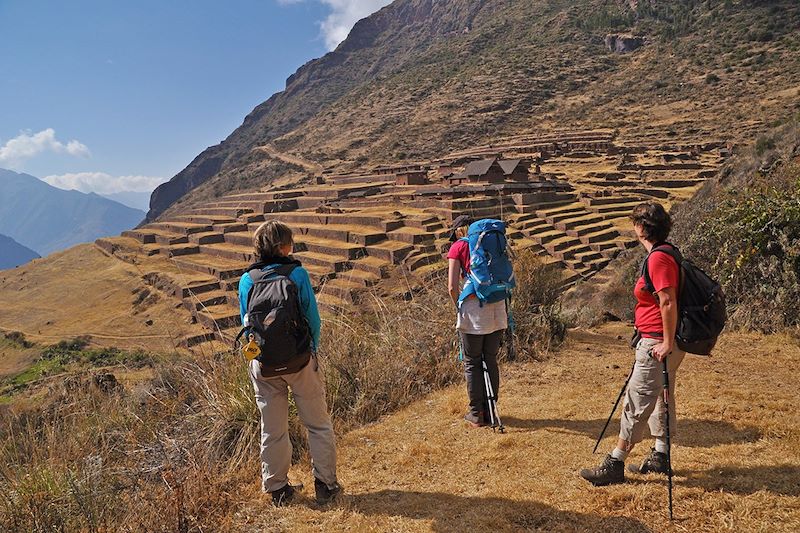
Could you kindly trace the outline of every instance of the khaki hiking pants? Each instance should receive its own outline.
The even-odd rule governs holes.
[[[335,436],[326,403],[325,388],[316,358],[312,357],[308,364],[296,373],[267,378],[261,376],[259,363],[253,359],[250,366],[250,376],[254,387],[256,402],[261,415],[261,441],[262,483],[264,491],[271,492],[280,489],[288,483],[288,472],[291,464],[292,448],[289,436],[288,415],[288,391],[290,387],[299,417],[308,432],[309,447],[312,460],[312,472],[315,477],[331,487],[337,483]]]
[[[665,437],[663,394],[663,363],[658,361],[652,354],[653,347],[661,342],[661,339],[643,338],[637,344],[635,355],[635,365],[625,395],[621,420],[619,438],[634,444],[641,442],[644,436],[645,425],[649,426],[652,437]],[[674,438],[676,434],[675,397],[674,393],[676,372],[686,353],[676,347],[667,358],[670,388],[669,399],[670,437]]]

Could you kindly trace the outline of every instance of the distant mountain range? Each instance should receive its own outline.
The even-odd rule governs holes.
[[[151,192],[142,192],[127,191],[123,192],[104,194],[102,196],[132,208],[141,210],[145,212],[149,209],[149,205]]]
[[[79,243],[92,241],[99,237],[114,235],[136,226],[144,217],[145,213],[96,194],[58,189],[30,175],[0,169],[0,234],[7,235],[17,242],[43,256]]]
[[[39,254],[28,248],[20,244],[13,239],[5,235],[0,234],[0,270],[10,269],[24,264],[33,259],[40,258]]]

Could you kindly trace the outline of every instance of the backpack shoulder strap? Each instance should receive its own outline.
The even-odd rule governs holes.
[[[288,278],[297,266],[300,266],[296,263],[287,264],[279,265],[273,272],[278,275],[284,276]]]
[[[265,272],[264,272],[260,269],[255,269],[248,271],[248,273],[253,283],[254,284],[259,281],[263,278],[265,277]]]
[[[269,276],[278,275],[288,277],[295,268],[300,265],[296,263],[292,263],[286,264],[275,265],[265,270],[255,269],[249,271],[250,277],[254,284]]]
[[[649,274],[649,267],[648,262],[651,255],[656,252],[660,252],[665,253],[674,259],[678,267],[679,277],[679,293],[683,285],[683,278],[681,270],[681,265],[683,261],[683,258],[679,250],[673,245],[669,243],[662,243],[653,247],[644,260],[642,267],[642,275],[644,278],[646,290],[651,293],[655,293],[655,289],[652,283],[652,280]]]

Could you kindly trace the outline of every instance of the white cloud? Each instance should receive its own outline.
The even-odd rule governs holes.
[[[57,139],[53,128],[48,128],[37,133],[32,133],[28,131],[24,131],[0,147],[0,165],[14,168],[26,161],[42,153],[49,152],[79,157],[90,157],[90,152],[87,146],[76,140],[71,140],[65,144]]]
[[[133,176],[115,176],[102,172],[81,172],[47,176],[41,179],[53,186],[63,189],[70,190],[74,189],[83,192],[94,192],[98,194],[111,194],[121,192],[150,192],[167,179],[158,177],[131,175]]]
[[[319,22],[322,35],[329,50],[335,49],[347,36],[354,25],[357,21],[370,15],[393,1],[391,0],[313,0],[328,6],[332,10],[325,20]],[[281,4],[295,4],[304,0],[277,0]]]

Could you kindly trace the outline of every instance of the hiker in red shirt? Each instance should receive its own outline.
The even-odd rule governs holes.
[[[675,436],[675,407],[674,396],[675,374],[686,353],[676,346],[675,335],[678,318],[677,296],[680,283],[679,265],[669,254],[661,252],[650,253],[655,247],[672,246],[666,243],[672,224],[670,216],[659,202],[645,202],[634,208],[631,218],[637,237],[648,253],[647,268],[653,286],[647,288],[643,269],[635,285],[635,326],[640,337],[636,345],[635,362],[625,395],[618,444],[598,468],[581,470],[580,475],[595,485],[605,485],[624,482],[624,462],[634,445],[642,440],[646,424],[655,440],[655,446],[640,466],[629,465],[628,471],[639,473],[668,473],[667,449],[667,433],[664,422],[664,405],[662,393],[664,384],[661,362],[667,357],[669,384],[669,436]]]

